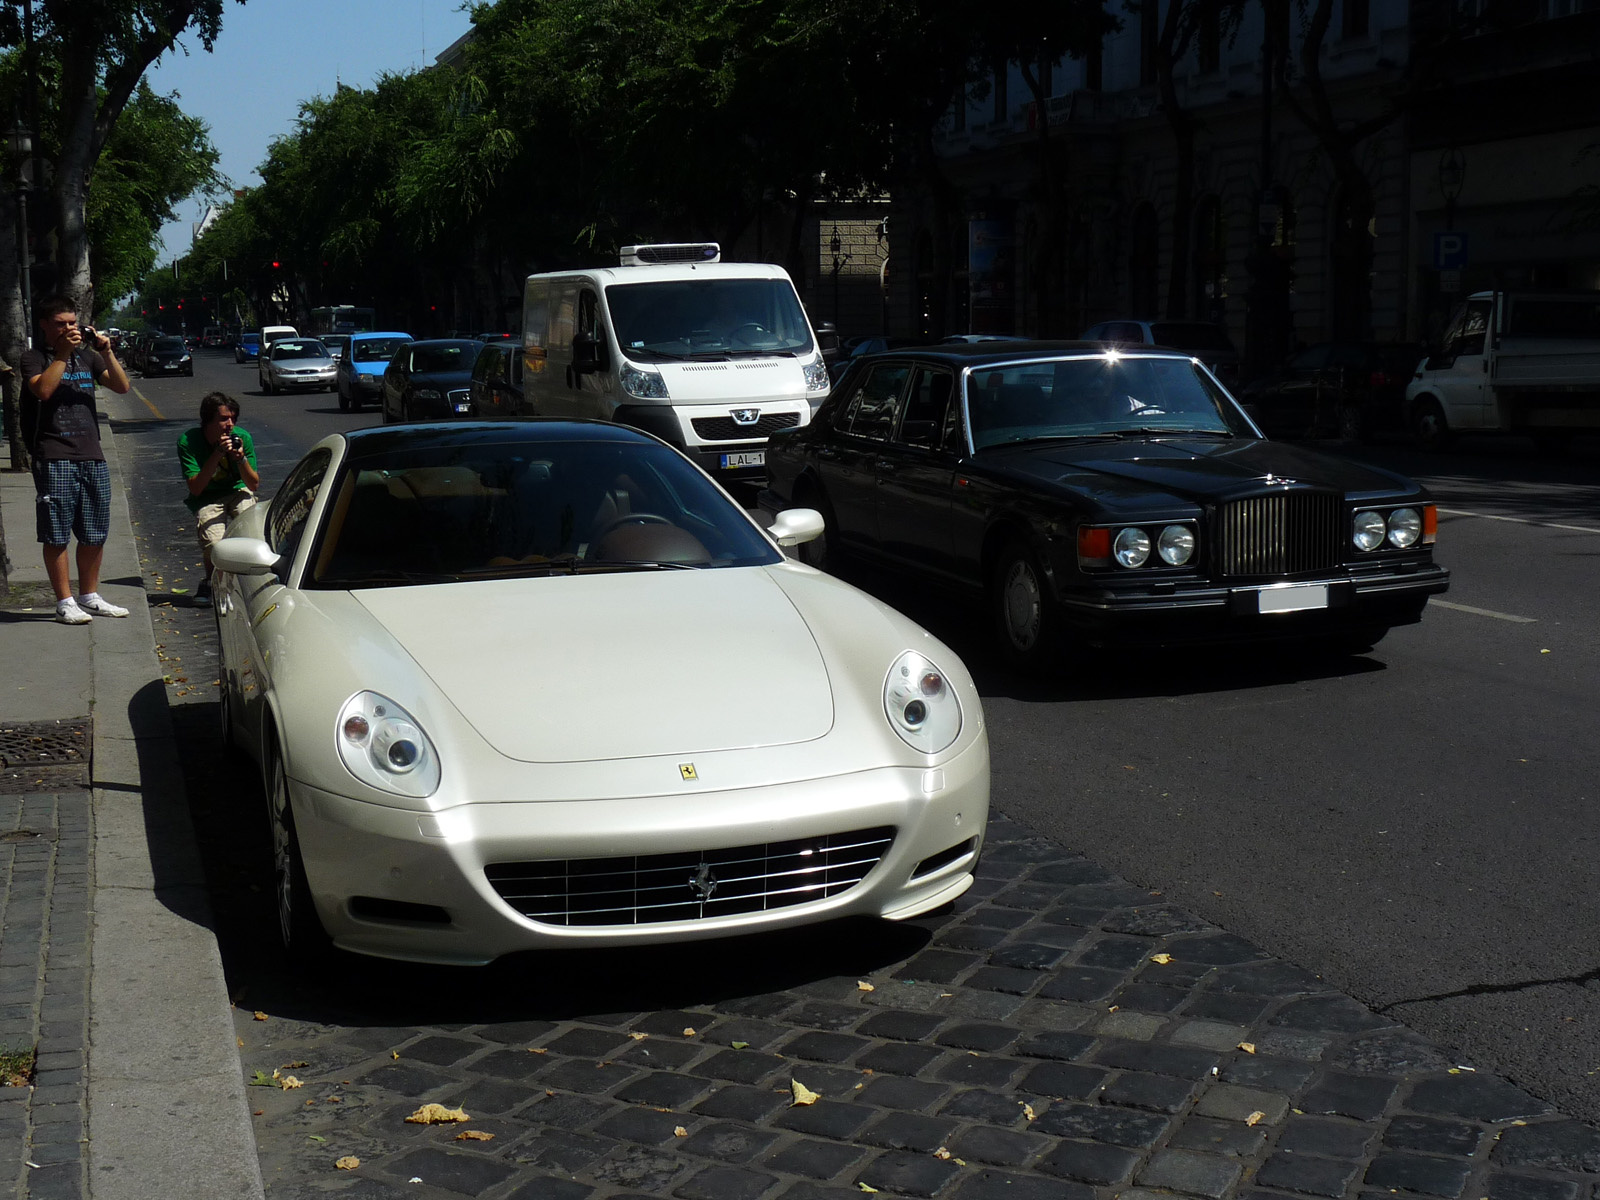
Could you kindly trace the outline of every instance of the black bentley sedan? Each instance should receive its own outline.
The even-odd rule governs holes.
[[[1433,561],[1437,511],[1424,489],[1400,475],[1267,439],[1203,364],[1180,352],[1072,343],[1011,342],[921,347],[861,360],[807,426],[772,437],[767,454],[770,484],[759,500],[765,510],[805,505],[822,511],[826,534],[803,548],[808,561],[825,569],[852,557],[981,593],[992,611],[1004,655],[1015,665],[1042,669],[1073,649],[1119,645],[1309,639],[1356,654],[1371,648],[1391,627],[1419,621],[1428,596],[1446,591],[1449,573]]]

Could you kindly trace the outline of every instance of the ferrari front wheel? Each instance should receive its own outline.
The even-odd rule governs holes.
[[[332,945],[315,910],[298,840],[283,758],[277,744],[270,747],[268,782],[268,798],[273,850],[274,891],[280,941],[291,960],[309,962],[325,955]]]

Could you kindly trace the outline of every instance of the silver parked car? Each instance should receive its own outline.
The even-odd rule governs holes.
[[[336,361],[320,339],[295,337],[277,340],[259,359],[258,374],[261,389],[268,394],[296,390],[332,390],[336,382]]]

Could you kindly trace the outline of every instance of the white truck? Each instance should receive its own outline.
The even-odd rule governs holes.
[[[1447,444],[1455,433],[1465,431],[1522,433],[1552,444],[1575,432],[1600,433],[1600,291],[1540,292],[1485,291],[1470,295],[1456,310],[1438,349],[1419,365],[1405,393],[1408,422],[1418,443],[1431,448]]]
[[[777,430],[805,425],[829,393],[829,376],[815,336],[789,275],[775,264],[723,263],[715,242],[624,246],[619,267],[532,275],[525,282],[522,339],[522,415],[598,418],[639,427],[682,449],[711,475],[724,480],[764,478],[766,436]]]

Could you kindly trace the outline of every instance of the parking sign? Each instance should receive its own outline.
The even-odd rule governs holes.
[[[1437,232],[1433,235],[1433,266],[1437,271],[1459,271],[1468,265],[1468,236],[1465,232],[1449,231]]]

